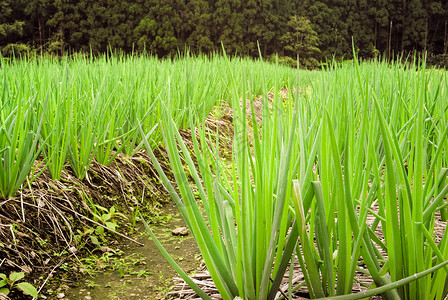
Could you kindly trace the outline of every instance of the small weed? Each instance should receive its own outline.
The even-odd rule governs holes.
[[[100,285],[96,283],[92,280],[87,280],[86,285],[88,288],[93,288],[98,286]]]
[[[33,298],[37,298],[38,294],[37,290],[33,285],[29,283],[24,281],[20,282],[25,276],[24,272],[11,272],[8,277],[5,273],[0,273],[0,293],[7,295],[14,289],[20,290],[23,294],[32,296]]]
[[[86,258],[81,259],[85,272],[91,275],[100,270],[105,270],[118,271],[123,278],[126,274],[135,275],[139,278],[142,277],[146,277],[153,274],[145,269],[139,270],[135,270],[136,265],[145,265],[143,258],[130,256],[122,257],[123,253],[121,250],[114,251],[113,250],[105,252],[100,256],[92,255]]]
[[[117,212],[114,206],[112,206],[109,210],[99,205],[95,204],[94,207],[97,209],[93,214],[96,220],[100,222],[108,228],[115,231],[118,227],[118,223],[116,222],[115,217],[120,217],[124,219],[128,219],[127,218],[124,214]],[[104,228],[98,225],[97,230],[101,230],[103,234],[104,232]]]
[[[46,239],[39,239],[37,240],[40,246],[43,247],[48,243],[48,240]]]
[[[154,274],[146,269],[143,269],[138,271],[133,271],[129,272],[131,276],[132,275],[136,275],[137,278],[143,277],[147,277],[151,275],[152,275]]]
[[[117,212],[114,206],[108,209],[96,204],[90,203],[93,211],[92,213],[95,220],[103,225],[98,225],[93,228],[84,228],[84,231],[77,229],[77,234],[74,235],[74,241],[78,244],[78,248],[82,248],[85,244],[89,242],[99,248],[105,241],[106,232],[105,228],[115,231],[118,227],[118,222],[117,217],[128,219],[124,214]],[[82,238],[86,237],[86,239]]]

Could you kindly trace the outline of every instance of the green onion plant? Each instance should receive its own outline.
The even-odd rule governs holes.
[[[281,99],[275,89],[273,101],[266,101],[268,88],[262,68],[263,122],[259,126],[254,115],[246,116],[245,90],[251,90],[251,75],[233,76],[230,62],[227,69],[230,77],[235,132],[231,167],[221,160],[217,138],[201,126],[199,141],[193,134],[195,164],[176,128],[176,124],[166,111],[162,119],[161,128],[179,190],[179,195],[159,167],[159,173],[182,213],[198,244],[212,278],[224,299],[274,299],[287,268],[295,262],[300,265],[311,298],[357,299],[380,292],[384,299],[443,299],[447,294],[446,264],[448,259],[446,235],[435,237],[436,224],[444,216],[446,205],[443,200],[448,192],[446,163],[447,139],[446,71],[426,70],[424,62],[411,61],[404,64],[390,64],[378,61],[359,63],[355,61],[330,65],[305,85],[296,86],[296,94],[291,85],[287,86],[289,100]],[[353,286],[361,272],[373,282],[365,287],[369,292],[353,295]],[[157,166],[157,161],[147,142],[146,148]],[[199,191],[200,201],[195,200],[193,189]],[[246,118],[253,119],[249,134]],[[194,183],[187,181],[190,175]]]

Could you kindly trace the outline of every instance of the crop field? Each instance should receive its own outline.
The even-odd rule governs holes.
[[[93,59],[83,57],[55,59],[0,60],[0,203],[20,198],[21,192],[46,172],[55,183],[69,169],[79,181],[86,181],[93,162],[109,167],[120,154],[131,157],[144,150],[154,168],[154,176],[163,183],[182,215],[198,246],[214,288],[206,289],[188,276],[167,253],[144,221],[148,233],[170,263],[195,293],[204,299],[262,299],[295,298],[297,290],[311,298],[360,299],[380,294],[385,299],[444,299],[448,291],[448,244],[445,226],[448,215],[446,196],[448,192],[448,83],[446,70],[426,69],[425,64],[411,60],[404,64],[350,61],[330,64],[321,71],[294,70],[285,66],[219,55],[211,57],[184,57],[174,60],[161,60],[151,57],[105,56]],[[211,130],[204,121],[211,115],[219,120],[222,107],[231,107],[234,132],[230,138],[232,149],[230,157],[224,157],[219,144],[223,138],[217,126]],[[6,225],[13,225],[0,220],[0,253],[8,253]],[[187,142],[178,131],[190,128],[194,133]],[[156,154],[157,148],[165,149],[167,158]],[[168,159],[170,169],[160,166]]]
[[[161,143],[160,116],[164,107],[168,110],[178,128],[186,128],[191,120],[198,122],[206,116],[216,104],[228,98],[230,79],[223,58],[186,58],[175,61],[165,60],[161,61],[152,57],[132,58],[104,57],[92,61],[83,57],[59,61],[48,59],[19,60],[8,63],[5,58],[1,62],[1,121],[0,142],[2,161],[0,168],[0,195],[6,198],[14,196],[30,171],[36,159],[40,154],[53,179],[60,179],[61,171],[68,162],[78,178],[83,179],[92,159],[104,165],[110,164],[116,154],[122,152],[130,156],[142,147],[139,125],[154,145]],[[262,65],[250,60],[235,60],[236,76],[245,76],[250,73],[250,86],[244,86],[248,93],[261,91],[262,83],[260,76]],[[294,72],[284,67],[278,74],[279,81],[285,84],[294,79]],[[272,84],[272,76],[266,84]]]

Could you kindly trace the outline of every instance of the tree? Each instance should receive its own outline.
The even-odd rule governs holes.
[[[23,49],[24,45],[19,45],[21,42],[20,38],[23,36],[25,24],[23,10],[20,6],[24,3],[18,3],[21,1],[4,0],[0,0],[0,49],[9,49],[13,48],[18,49]],[[8,52],[3,54],[9,54]]]
[[[81,51],[97,53],[103,53],[111,49],[120,49],[129,52],[132,50],[134,40],[133,31],[142,17],[142,5],[140,2],[132,3],[125,0],[120,1],[104,0],[95,1],[89,0],[59,0],[54,1],[55,11],[46,23],[53,30],[46,48],[50,50],[60,48],[61,53],[64,49],[69,49],[73,51]],[[36,1],[48,1],[46,0],[33,0]]]
[[[299,17],[295,15],[291,17],[288,23],[289,30],[286,34],[281,37],[281,41],[283,42],[285,50],[295,56],[299,55],[300,61],[303,65],[307,67],[314,68],[318,66],[318,62],[316,58],[319,54],[320,50],[318,47],[319,43],[319,39],[316,32],[312,29],[310,24],[310,20],[305,17]]]
[[[375,41],[375,19],[369,12],[369,7],[370,3],[367,3],[367,0],[351,0],[346,2],[346,8],[345,12],[347,16],[346,19],[348,38],[353,37],[354,47],[359,50],[358,55],[365,58],[372,57],[376,54]]]
[[[370,7],[368,10],[369,17],[373,19],[374,41],[374,48],[383,53],[387,50],[388,31],[389,25],[389,11],[387,7],[387,0],[377,0],[372,2]]]
[[[428,52],[435,54],[444,54],[444,45],[446,45],[446,37],[448,29],[448,3],[442,4],[442,1],[430,1],[427,8],[428,16]],[[446,47],[445,49],[445,55],[446,53]]]
[[[183,14],[184,18],[183,26],[186,33],[186,45],[195,52],[203,52],[207,53],[214,50],[214,44],[212,41],[212,16],[209,4],[206,0],[191,0],[186,3],[186,10]]]
[[[64,50],[67,47],[74,51],[84,50],[89,51],[89,40],[85,31],[85,26],[86,20],[85,11],[86,1],[80,1],[80,2],[72,0],[66,1],[58,0],[54,2],[56,10],[46,23],[50,28],[51,32],[46,47],[46,51],[55,52],[63,56]]]
[[[227,53],[232,55],[237,53],[241,55],[247,55],[249,51],[245,44],[244,37],[247,27],[245,23],[245,19],[243,9],[243,0],[217,0],[215,3],[214,21],[215,35],[217,38],[216,42],[217,49],[221,49],[221,44],[222,42]]]
[[[183,42],[180,36],[182,32],[182,23],[181,12],[185,11],[185,5],[179,0],[165,0],[161,1],[157,0],[150,0],[145,3],[149,7],[149,11],[134,30],[134,32],[138,38],[138,42],[137,43],[140,49],[144,48],[151,51],[153,53],[164,57],[167,56],[175,55],[178,49],[183,47]]]
[[[244,13],[245,25],[247,26],[245,31],[244,39],[248,53],[253,56],[258,56],[258,49],[257,44],[258,42],[264,56],[266,56],[268,51],[273,52],[277,49],[270,48],[270,45],[275,36],[278,26],[279,19],[278,15],[274,14],[273,4],[271,0],[249,0],[245,2]]]
[[[320,42],[322,54],[320,58],[324,59],[327,57],[341,57],[346,54],[348,49],[351,49],[351,39],[347,40],[346,24],[341,20],[339,9],[337,5],[329,3],[329,1],[304,1],[304,6],[300,7],[300,11],[304,12],[304,16],[311,21],[311,26],[314,31],[316,31]]]
[[[387,52],[389,57],[394,53],[396,54],[400,53],[404,51],[404,38],[403,29],[405,22],[407,11],[407,4],[408,0],[392,0],[387,3],[389,14],[388,37],[389,43]]]
[[[4,53],[16,53],[36,49],[64,54],[64,50],[103,53],[112,48],[130,52],[135,44],[160,56],[172,56],[183,50],[186,44],[194,53],[207,53],[221,49],[221,41],[229,54],[258,56],[257,41],[265,58],[274,53],[296,55],[285,43],[285,39],[294,32],[290,25],[292,15],[308,18],[311,29],[317,34],[320,52],[309,54],[301,53],[322,61],[327,58],[351,56],[352,36],[361,57],[370,57],[379,53],[397,54],[404,52],[428,50],[429,54],[448,53],[448,1],[444,0],[259,0],[56,0],[0,0],[0,50]]]
[[[421,51],[426,49],[427,33],[427,20],[428,16],[426,11],[421,0],[411,0],[407,5],[403,27],[403,31],[402,50],[411,50],[416,49]]]
[[[25,13],[27,16],[27,28],[30,32],[32,41],[35,45],[39,45],[40,50],[44,51],[44,46],[48,38],[49,31],[48,29],[47,22],[50,18],[50,17],[56,13],[56,8],[54,5],[54,1],[48,0],[31,0],[27,2],[25,8]]]

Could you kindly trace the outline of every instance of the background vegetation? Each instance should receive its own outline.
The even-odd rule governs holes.
[[[257,41],[265,57],[274,53],[295,58],[298,50],[310,67],[330,57],[351,58],[351,41],[352,36],[361,58],[371,58],[381,53],[389,57],[395,54],[415,51],[427,51],[438,64],[446,62],[448,27],[448,1],[399,0],[385,1],[351,0],[347,1],[335,0],[310,1],[286,0],[123,0],[119,1],[101,0],[54,0],[0,0],[0,48],[3,55],[34,50],[62,54],[78,52],[102,53],[110,49],[120,49],[126,52],[145,50],[161,57],[172,56],[187,46],[192,52],[208,53],[220,50],[222,41],[228,53],[252,56],[258,56]]]

